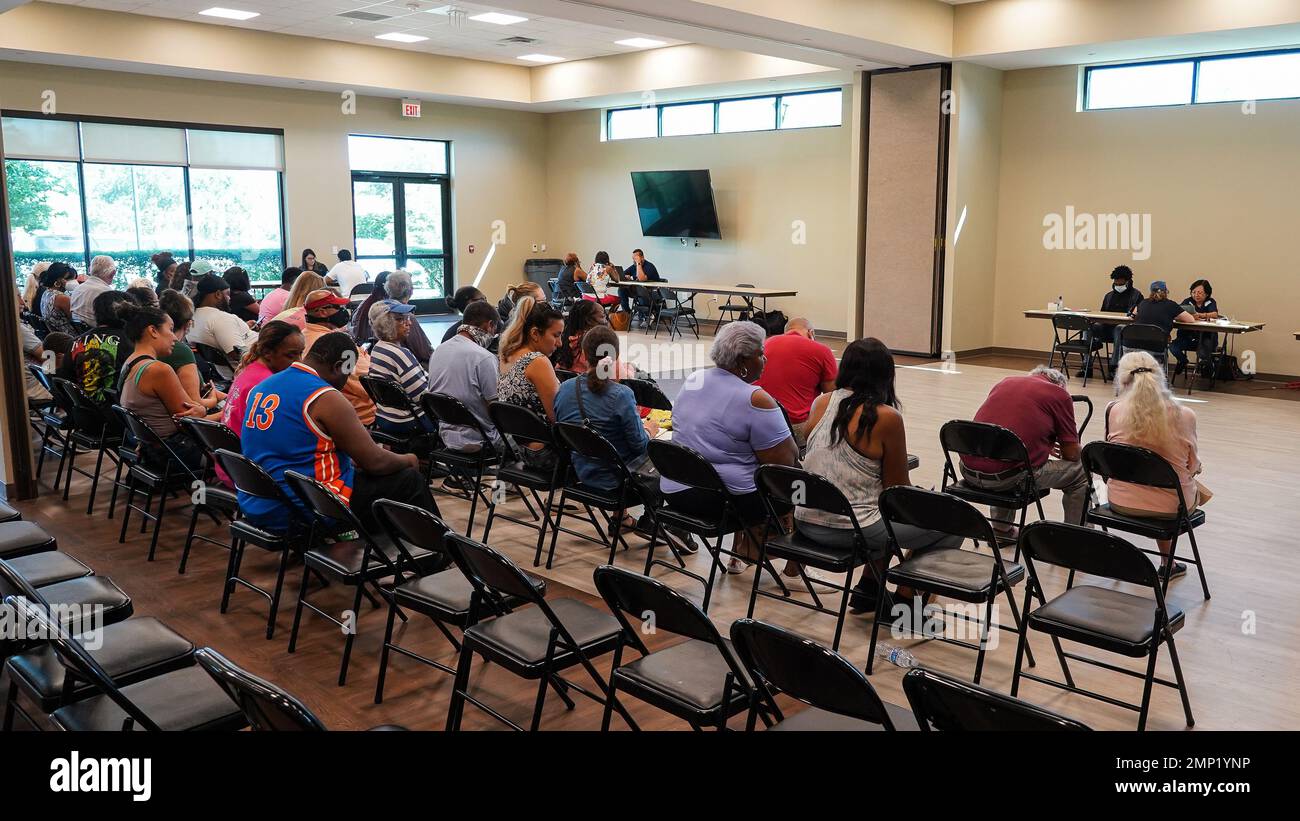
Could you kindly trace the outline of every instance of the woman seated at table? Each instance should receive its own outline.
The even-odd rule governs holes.
[[[1209,376],[1208,369],[1214,353],[1218,346],[1218,335],[1210,332],[1179,330],[1170,350],[1178,363],[1175,369],[1175,376],[1184,372],[1188,366],[1187,351],[1196,349],[1198,358],[1198,368],[1204,376]],[[1207,279],[1197,279],[1190,287],[1189,297],[1180,306],[1198,321],[1213,321],[1220,317],[1216,303],[1212,296],[1212,286]]]
[[[716,335],[709,354],[717,368],[694,371],[683,387],[673,407],[674,442],[695,451],[714,466],[726,487],[729,503],[740,519],[732,550],[744,559],[731,558],[723,571],[740,574],[756,558],[765,527],[766,511],[753,478],[759,464],[798,465],[798,451],[790,428],[779,406],[765,391],[752,383],[761,376],[766,359],[764,353],[765,331],[753,322],[735,322],[725,325]],[[687,514],[712,520],[718,516],[718,499],[712,492],[694,489],[665,478],[660,483],[668,505]],[[798,576],[799,566],[788,562],[784,572],[788,576]]]
[[[841,490],[849,501],[868,547],[871,570],[860,577],[850,604],[854,610],[875,610],[879,577],[889,563],[888,533],[878,508],[878,498],[884,488],[911,484],[904,425],[895,391],[895,363],[887,347],[876,338],[867,338],[850,343],[843,352],[833,391],[814,400],[807,420],[808,442],[803,468],[824,477]],[[799,507],[794,513],[797,532],[820,544],[842,549],[853,548],[855,533],[847,517]],[[893,530],[902,550],[911,552],[960,547],[962,539],[906,524],[895,524]],[[911,592],[904,589],[897,598],[906,600]],[[892,613],[892,603],[887,602],[885,613]]]
[[[620,269],[611,263],[608,252],[601,251],[596,253],[593,265],[588,274],[588,280],[596,294],[595,301],[607,308],[619,304],[620,300],[616,287],[612,293],[609,289],[611,285],[620,282]],[[591,295],[584,295],[584,299],[591,300]]]
[[[1196,416],[1192,409],[1175,401],[1167,385],[1164,370],[1148,352],[1136,351],[1123,356],[1115,378],[1119,398],[1107,405],[1105,416],[1106,441],[1143,447],[1156,452],[1172,466],[1179,480],[1182,495],[1189,514],[1207,501],[1212,495],[1194,478],[1203,470],[1198,455]],[[1172,519],[1177,516],[1179,505],[1175,491],[1111,480],[1106,487],[1110,507],[1121,515],[1146,518]],[[1162,573],[1170,560],[1171,541],[1156,540],[1163,558]],[[1175,562],[1170,577],[1177,577],[1186,574],[1186,565]]]

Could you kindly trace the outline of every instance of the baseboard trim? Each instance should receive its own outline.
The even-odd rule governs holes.
[[[1012,356],[1033,359],[1040,363],[1045,363],[1049,355],[1050,351],[1002,347],[986,347],[956,352],[957,359],[987,355],[995,355]],[[1254,375],[1254,381],[1288,383],[1300,380],[1300,375],[1265,373],[1261,372]]]

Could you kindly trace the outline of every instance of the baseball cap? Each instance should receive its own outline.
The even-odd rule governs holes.
[[[195,279],[208,274],[213,273],[214,269],[210,262],[203,260],[196,260],[191,266],[189,274],[190,278]]]
[[[1166,282],[1162,280],[1156,280],[1151,282],[1149,290],[1152,291],[1169,291]]]
[[[399,302],[398,300],[392,299],[385,299],[380,304],[384,305],[390,312],[398,314],[407,314],[413,312],[416,307],[412,304]]]
[[[318,289],[310,293],[304,306],[307,311],[311,311],[330,306],[344,306],[349,304],[349,300],[336,294],[332,291],[328,289]]]
[[[229,289],[229,284],[222,278],[212,273],[208,273],[199,278],[196,287],[197,294],[201,296]]]

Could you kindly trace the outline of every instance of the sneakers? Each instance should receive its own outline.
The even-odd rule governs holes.
[[[1187,567],[1185,563],[1179,562],[1175,562],[1169,575],[1170,580],[1172,580],[1186,575],[1187,571]],[[1167,566],[1162,564],[1160,570],[1163,575]]]

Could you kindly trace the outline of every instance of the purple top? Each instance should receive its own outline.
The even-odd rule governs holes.
[[[754,474],[759,463],[754,451],[775,447],[792,435],[780,408],[758,409],[751,404],[752,393],[761,389],[720,368],[695,371],[686,381],[673,406],[673,442],[694,450],[715,466],[722,480],[734,495],[755,492]],[[687,486],[661,478],[661,488],[665,494],[684,490]]]

